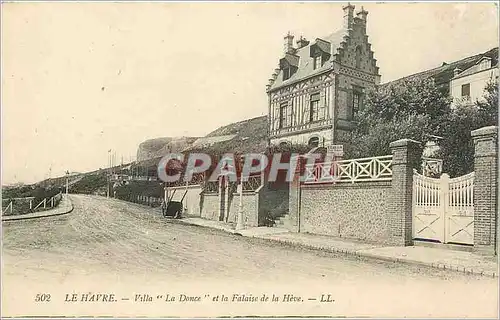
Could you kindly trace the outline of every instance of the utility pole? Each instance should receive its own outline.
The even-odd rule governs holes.
[[[111,165],[111,149],[109,149],[108,152],[108,166],[107,183],[107,188],[106,197],[109,198],[110,188],[110,183]]]
[[[66,195],[68,195],[69,187],[69,170],[67,170],[66,173]]]
[[[240,230],[244,228],[243,221],[243,170],[243,156],[241,156],[239,165],[240,169],[240,173],[238,189],[239,195],[239,205],[238,210],[237,221],[235,229]]]

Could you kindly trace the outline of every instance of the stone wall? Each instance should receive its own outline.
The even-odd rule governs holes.
[[[255,191],[244,192],[242,198],[242,202],[243,222],[245,227],[254,227],[266,225],[268,216],[280,216],[285,215],[288,211],[288,195],[289,191],[288,187],[285,183],[282,188],[271,188],[268,186],[264,186]],[[219,194],[213,193],[204,194],[202,192],[199,196],[199,203],[200,217],[206,219],[218,221],[222,221],[222,212],[225,208],[224,203],[226,197],[220,197]],[[227,223],[236,223],[239,209],[239,193],[235,192],[227,196],[228,202],[228,206]]]
[[[219,195],[217,194],[202,194],[200,198],[200,206],[201,210],[200,217],[205,219],[218,221],[219,220],[220,210],[220,202]]]
[[[183,197],[185,192],[187,191],[186,195],[183,200],[184,211],[184,215],[193,216],[201,216],[201,209],[200,205],[201,199],[200,195],[202,191],[201,185],[192,185],[185,187],[177,187],[169,188],[167,196],[173,200],[171,201],[181,201],[182,197]],[[175,194],[173,193],[175,189]]]
[[[304,186],[301,191],[301,203],[300,232],[304,232],[345,238],[362,240],[370,242],[392,242],[390,226],[391,213],[388,209],[392,198],[391,183],[382,182],[376,183],[342,184],[324,186]]]
[[[387,181],[370,181],[340,182],[336,184],[305,184],[299,183],[299,170],[295,174],[294,181],[290,184],[289,201],[289,229],[293,232],[303,232],[395,245],[412,245],[412,203],[413,169],[418,167],[421,151],[420,143],[409,139],[401,139],[390,144],[392,152],[392,179]]]
[[[258,225],[259,196],[256,192],[244,192],[242,196],[242,204],[243,222],[245,227],[257,227]],[[228,222],[232,223],[236,223],[239,210],[239,193],[234,193],[232,197],[230,197],[229,209]]]

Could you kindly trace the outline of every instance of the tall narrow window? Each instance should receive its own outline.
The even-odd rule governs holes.
[[[353,92],[352,111],[352,118],[356,117],[355,116],[359,111],[362,107],[362,103],[363,95],[362,89],[354,89]]]
[[[470,84],[464,84],[463,86],[462,84],[461,91],[461,96],[464,97],[469,97],[470,95]]]
[[[321,54],[316,54],[316,56],[314,56],[313,64],[313,68],[316,69],[320,68],[322,65],[322,59]]]
[[[289,66],[288,68],[284,68],[283,71],[283,81],[284,81],[290,78],[291,76],[291,69]]]
[[[281,129],[287,126],[286,122],[287,116],[287,102],[280,104],[280,114],[279,125],[279,129]]]
[[[359,69],[361,66],[362,50],[361,46],[357,46],[356,48],[355,57],[355,68]]]
[[[319,118],[319,103],[320,97],[319,93],[317,93],[311,95],[309,119],[309,122],[313,122],[318,120]]]

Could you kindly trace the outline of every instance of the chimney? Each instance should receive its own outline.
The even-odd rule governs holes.
[[[358,18],[359,18],[366,24],[367,19],[368,11],[365,10],[364,7],[361,7],[361,11],[357,12],[357,14],[356,14]]]
[[[354,6],[349,3],[348,4],[348,5],[344,7],[343,6],[344,15],[344,19],[343,21],[345,30],[346,29],[352,29],[354,14],[354,12],[355,6]]]
[[[299,40],[297,40],[297,44],[298,48],[299,49],[308,45],[310,42],[301,36]]]
[[[284,52],[285,54],[290,53],[294,54],[293,42],[294,36],[289,33],[291,32],[288,32],[286,36],[284,38],[285,42],[284,43]]]
[[[360,11],[356,13],[356,17],[354,19],[354,24],[358,26],[362,31],[363,34],[366,34],[366,24],[368,12],[363,9],[365,8],[361,7],[361,11]]]

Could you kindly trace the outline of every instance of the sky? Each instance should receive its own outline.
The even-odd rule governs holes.
[[[118,163],[123,158],[125,162],[134,157],[139,143],[147,139],[168,136],[202,136],[223,125],[267,114],[266,84],[282,55],[284,36],[287,32],[310,39],[325,36],[341,28],[344,2],[324,2],[294,3],[290,2],[210,3],[115,3],[67,3],[47,2],[43,3],[2,3],[1,21],[2,133],[2,184],[21,182],[28,183],[63,175],[65,171],[81,172],[107,167],[109,149],[116,151]],[[486,51],[498,45],[498,9],[494,3],[352,3],[359,9],[362,4],[368,12],[367,32],[384,82],[435,67],[441,64]]]

